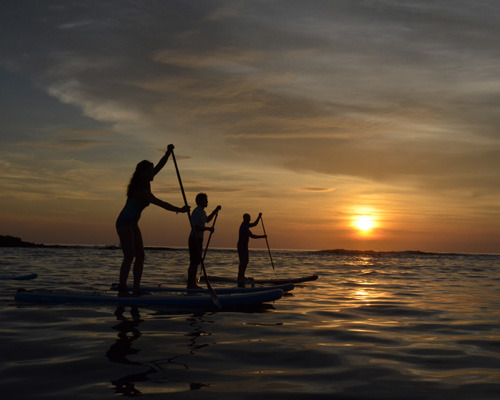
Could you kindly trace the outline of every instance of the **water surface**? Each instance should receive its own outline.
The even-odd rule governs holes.
[[[500,256],[397,253],[389,254],[339,254],[328,252],[272,252],[278,278],[319,274],[319,280],[296,286],[293,294],[267,306],[242,312],[221,312],[143,307],[135,308],[93,304],[40,304],[18,303],[13,300],[16,288],[51,288],[105,290],[117,280],[121,251],[98,248],[1,248],[0,253],[0,274],[35,272],[40,276],[32,281],[0,281],[1,361],[0,386],[9,399],[106,399],[118,396],[144,396],[157,399],[323,399],[456,399],[491,400],[500,398]],[[189,256],[185,250],[166,251],[148,250],[143,283],[181,285],[185,279]],[[237,274],[237,254],[233,251],[214,250],[207,255],[206,268],[215,275]],[[257,277],[275,278],[266,251],[254,251],[247,274]]]

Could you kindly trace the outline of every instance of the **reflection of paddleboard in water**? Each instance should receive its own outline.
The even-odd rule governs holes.
[[[0,275],[0,280],[28,280],[35,279],[38,275],[35,273],[29,273],[31,274],[17,275]]]
[[[43,289],[35,290],[29,290],[19,289],[15,296],[15,300],[22,301],[44,303],[79,303],[83,302],[94,303],[107,303],[128,305],[155,306],[207,308],[215,307],[212,297],[206,294],[182,294],[160,295],[156,294],[133,297],[119,297],[115,294],[97,291],[93,292],[62,290],[47,290]],[[225,294],[217,296],[221,307],[249,306],[280,299],[284,293],[280,288],[266,291],[246,293]]]

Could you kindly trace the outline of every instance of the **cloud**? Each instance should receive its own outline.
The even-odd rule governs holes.
[[[318,193],[322,192],[323,193],[327,193],[331,192],[335,190],[334,188],[330,188],[314,187],[308,187],[301,189],[305,192],[309,192]]]
[[[31,175],[46,183],[60,178],[58,167],[66,170],[63,187],[48,185],[50,193],[62,193],[72,187],[75,193],[97,194],[83,185],[106,187],[98,171],[110,171],[111,190],[125,184],[137,160],[161,155],[150,152],[174,142],[188,190],[210,192],[250,207],[256,203],[251,198],[280,200],[285,196],[296,196],[298,202],[278,212],[298,213],[312,203],[321,210],[325,201],[335,197],[339,208],[351,201],[376,201],[397,210],[397,204],[382,201],[385,196],[404,197],[406,203],[430,201],[444,204],[467,200],[478,210],[495,210],[492,199],[498,194],[500,149],[499,78],[498,74],[500,30],[496,16],[500,13],[500,5],[494,2],[450,1],[316,1],[224,2],[207,0],[200,2],[165,2],[71,1],[61,2],[9,2],[0,6],[2,108],[7,111],[1,121],[4,160],[14,165],[3,173],[9,194],[23,189],[14,180],[28,182],[34,192],[43,188],[27,178]],[[176,179],[154,182],[160,192],[169,193]]]
[[[58,148],[64,149],[79,150],[85,150],[92,149],[96,147],[113,145],[111,142],[106,142],[94,140],[87,140],[71,139],[63,140],[48,142],[41,143],[42,146]]]

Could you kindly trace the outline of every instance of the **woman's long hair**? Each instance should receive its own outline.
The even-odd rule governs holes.
[[[131,179],[127,189],[127,197],[134,193],[140,187],[149,186],[149,182],[144,182],[144,177],[143,179],[142,172],[147,169],[154,167],[153,163],[147,160],[143,160],[137,164],[135,171]]]

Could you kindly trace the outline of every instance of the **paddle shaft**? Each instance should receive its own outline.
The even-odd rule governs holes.
[[[203,257],[201,257],[201,265],[205,280],[211,297],[215,305],[220,308],[221,306],[217,296],[210,283],[208,277],[204,264]],[[173,150],[172,150],[171,154],[175,167],[180,187],[185,205],[188,206],[188,204],[179,170]],[[191,214],[188,209],[187,213],[192,232],[195,232],[191,219]],[[200,254],[202,256],[202,248],[199,248]]]
[[[271,253],[269,244],[265,227],[262,216],[261,214],[261,221],[266,242],[270,259],[273,270],[275,273],[276,274],[275,268],[274,266],[273,259]]]
[[[213,232],[214,231],[211,231],[209,236],[207,242],[204,252],[203,256],[203,260],[205,259],[208,249],[209,245]],[[214,221],[212,227],[213,229],[215,226],[218,215],[218,212],[216,212],[214,219]]]
[[[208,238],[206,246],[202,257],[202,258],[204,262],[208,249],[209,245],[213,232],[210,232],[209,238]],[[218,215],[218,211],[215,216],[214,221],[212,227],[213,229],[215,226],[215,225]],[[201,279],[201,273],[200,275],[197,280],[198,280],[198,283]]]

